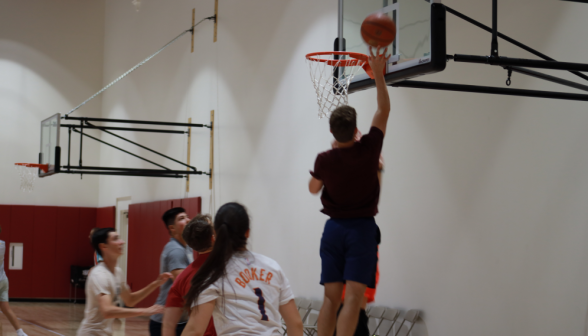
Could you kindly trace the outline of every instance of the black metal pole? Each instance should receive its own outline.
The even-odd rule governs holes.
[[[104,126],[96,126],[86,123],[85,128],[90,129],[106,129],[110,130],[129,131],[156,133],[182,134],[186,134],[188,132],[184,131],[170,130],[157,129],[135,128],[116,127]],[[60,127],[70,127],[79,128],[79,125],[67,124],[61,124]]]
[[[491,52],[492,57],[497,57],[499,56],[498,49],[498,42],[497,35],[498,31],[497,28],[498,22],[497,1],[499,0],[492,0],[492,16],[493,14],[492,20],[493,24],[492,31]]]
[[[126,176],[150,177],[159,177],[180,178],[184,178],[184,175],[174,174],[153,174],[149,173],[117,172],[91,171],[80,170],[70,170],[66,171],[62,171],[61,173],[73,174],[88,175],[103,175]]]
[[[530,90],[503,88],[481,86],[457,84],[415,81],[402,81],[388,85],[395,87],[417,88],[439,90],[463,92],[493,94],[529,97],[558,99],[582,101],[588,101],[588,95],[582,94],[563,93],[557,92]]]
[[[70,164],[71,148],[71,128],[68,128],[68,167]]]
[[[210,128],[210,126],[203,124],[181,123],[167,122],[151,121],[133,120],[117,119],[97,118],[73,117],[65,116],[64,119],[69,120],[76,120],[87,121],[102,122],[121,123],[142,124],[168,126],[194,127],[203,127]]]
[[[584,85],[571,81],[566,80],[561,78],[549,75],[539,72],[524,68],[518,67],[505,67],[505,69],[514,71],[515,72],[534,77],[549,81],[563,85],[575,88],[581,90],[588,91],[588,86]]]
[[[454,54],[454,61],[457,62],[473,63],[494,65],[503,67],[508,66],[514,66],[547,69],[560,70],[588,71],[588,64],[552,61],[548,61],[525,59],[502,57],[493,57],[473,55]]]
[[[145,161],[162,168],[167,170],[171,170],[170,169],[154,162],[139,156],[123,149],[103,141],[87,134],[84,134],[74,129],[74,132],[77,132],[81,134],[94,140],[116,149],[135,157]],[[82,166],[81,164],[80,162],[80,166]]]
[[[200,171],[178,170],[172,170],[150,169],[136,168],[114,167],[85,166],[81,167],[77,166],[63,166],[62,168],[70,169],[89,170],[94,170],[101,171],[99,170],[110,171],[137,172],[159,173],[164,174],[176,174],[197,175],[207,175],[208,173]]]
[[[79,166],[82,166],[82,157],[83,139],[83,135],[85,135],[83,132],[83,123],[84,122],[80,121],[80,147],[79,162]]]
[[[522,43],[515,40],[510,37],[503,34],[497,31],[497,36],[514,45],[545,60],[552,61],[556,61],[556,60],[534,49],[529,47]],[[492,29],[485,25],[445,5],[446,10],[450,13],[478,27],[488,32],[492,33]],[[588,76],[581,73],[577,71],[569,71],[573,74],[586,80],[588,80]]]
[[[123,140],[156,154],[163,157],[180,164],[186,167],[188,167],[195,171],[198,170],[194,167],[186,164],[180,161],[163,154],[156,151],[145,146],[139,144],[128,139],[108,131],[107,131],[101,127],[97,126],[94,125],[88,122],[86,122],[86,123],[94,128],[99,129],[106,133]]]

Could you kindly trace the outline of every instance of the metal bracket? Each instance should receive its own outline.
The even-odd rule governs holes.
[[[191,135],[191,128],[196,127],[208,128],[212,130],[212,122],[210,125],[200,124],[192,124],[190,118],[188,123],[181,123],[150,121],[97,118],[79,118],[66,116],[66,119],[75,120],[79,120],[81,124],[61,124],[61,127],[67,127],[69,131],[68,142],[68,165],[60,168],[64,168],[59,172],[73,174],[134,176],[187,178],[191,175],[209,175],[212,173],[199,171],[195,167],[190,165],[190,157],[188,152],[187,164],[114,133],[108,130],[149,132],[156,133],[187,134]],[[110,167],[88,167],[82,165],[82,139],[86,137],[113,148],[161,168],[162,169],[145,169]],[[83,129],[95,129],[113,136],[167,159],[187,167],[186,171],[173,170],[164,166],[85,133]],[[147,124],[149,125],[188,127],[188,131],[183,131],[159,129],[102,126],[94,125],[89,121],[120,123]],[[70,162],[71,134],[72,131],[80,134],[80,161],[78,166],[71,166]],[[188,150],[190,149],[190,143],[188,143]],[[187,140],[190,141],[190,135]]]
[[[499,57],[498,49],[498,45],[497,34],[498,33],[497,28],[498,13],[497,12],[497,1],[499,0],[492,0],[493,22],[492,32],[491,51],[491,56],[496,58]]]
[[[500,66],[508,70],[507,87],[512,84],[511,77],[513,71],[545,80],[582,90],[588,91],[588,86],[528,69],[526,67],[568,71],[588,81],[588,77],[579,71],[588,71],[588,64],[565,62],[559,62],[497,31],[497,0],[493,0],[493,25],[492,29],[465,15],[445,6],[446,11],[472,24],[492,33],[492,49],[491,56],[462,55],[458,54],[446,56],[447,61],[487,64],[495,66]],[[407,80],[389,84],[388,86],[453,91],[529,97],[584,101],[588,101],[588,95],[560,92],[516,89],[446,83],[426,82]],[[527,51],[544,59],[540,60],[524,59],[502,57],[498,55],[498,49],[497,36]]]

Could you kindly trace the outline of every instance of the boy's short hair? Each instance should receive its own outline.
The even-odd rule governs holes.
[[[168,226],[175,224],[175,219],[178,214],[186,212],[184,208],[180,207],[177,207],[170,209],[165,212],[162,217],[162,219],[167,229],[169,230]]]
[[[213,233],[212,219],[211,215],[207,214],[199,214],[188,223],[184,229],[182,236],[186,243],[194,250],[198,252],[206,251],[211,248],[212,244],[211,240]]]
[[[115,232],[117,231],[113,228],[97,228],[93,233],[91,237],[91,242],[92,246],[98,255],[102,256],[99,246],[102,243],[107,244],[108,239],[110,231],[111,232]]]
[[[92,237],[94,233],[97,229],[100,229],[97,227],[95,227],[91,229],[89,236],[90,242],[92,241]]]
[[[348,142],[354,139],[354,132],[356,128],[356,112],[354,108],[347,105],[343,105],[336,108],[331,114],[329,121],[331,131],[336,140],[341,143]]]

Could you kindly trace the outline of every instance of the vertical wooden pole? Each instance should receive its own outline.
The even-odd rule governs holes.
[[[218,16],[218,0],[215,0],[215,13],[214,30],[214,35],[213,42],[217,42],[217,25],[219,17]]]
[[[195,8],[193,8],[192,15],[192,30],[191,47],[191,51],[193,54],[194,50],[194,34],[195,16]]]
[[[191,145],[191,127],[189,127],[188,130],[187,149],[187,164],[190,165]],[[190,192],[189,191],[190,183],[190,175],[187,175],[186,180],[186,193]],[[187,123],[191,123],[191,118],[189,118]],[[190,169],[191,168],[187,167],[187,170],[190,171]]]
[[[214,110],[211,110],[211,120],[210,151],[210,162],[209,167],[210,171],[209,180],[209,189],[212,190],[213,177],[214,159]]]

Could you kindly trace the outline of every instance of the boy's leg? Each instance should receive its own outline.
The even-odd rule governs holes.
[[[0,309],[4,315],[8,318],[9,322],[11,323],[15,330],[17,330],[21,329],[20,323],[19,322],[15,315],[9,306],[9,304],[6,300],[5,302],[0,302]]]
[[[345,300],[337,322],[337,336],[353,336],[357,327],[357,325],[365,291],[367,286],[358,282],[352,281],[347,281]]]
[[[325,293],[324,300],[317,321],[317,328],[318,336],[332,336],[335,330],[335,327],[337,323],[337,312],[341,304],[342,293],[344,284],[341,282],[324,283]]]

